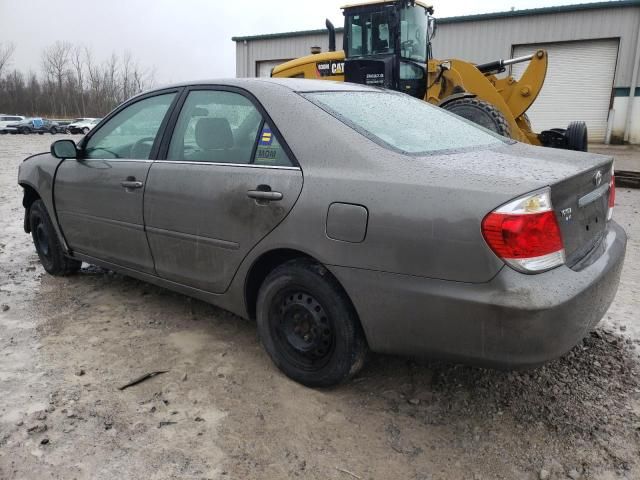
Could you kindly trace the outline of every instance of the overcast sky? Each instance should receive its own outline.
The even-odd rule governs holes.
[[[343,24],[340,6],[348,2],[340,0],[78,0],[0,0],[0,42],[13,42],[16,46],[12,67],[27,71],[40,69],[40,56],[42,49],[58,40],[89,46],[97,59],[102,59],[114,52],[121,54],[128,50],[141,66],[155,69],[156,84],[193,79],[235,76],[235,44],[230,37],[235,36],[324,28],[324,18],[330,18],[336,26]],[[529,8],[576,3],[585,3],[590,0],[486,0],[482,2],[467,0],[434,1],[436,17],[443,17]]]

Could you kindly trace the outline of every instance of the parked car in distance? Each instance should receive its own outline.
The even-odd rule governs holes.
[[[74,134],[86,134],[94,127],[98,124],[101,119],[99,118],[82,118],[75,120],[67,126],[68,132]]]
[[[10,132],[7,128],[8,125],[25,120],[25,117],[17,115],[12,115],[0,114],[0,134],[5,134]]]
[[[53,134],[62,133],[66,133],[66,128],[60,125],[56,122],[38,117],[32,117],[16,123],[9,123],[6,128],[9,133],[20,134],[26,134],[37,133],[41,134],[48,133]]]
[[[54,142],[50,152],[29,157],[19,167],[18,183],[24,188],[25,232],[30,232],[44,269],[55,276],[75,273],[85,261],[208,301],[241,316],[256,319],[261,342],[276,365],[289,377],[308,386],[328,386],[347,380],[361,368],[367,351],[436,357],[490,366],[508,367],[537,365],[561,356],[582,339],[602,318],[617,291],[626,248],[626,233],[612,218],[615,193],[612,157],[519,144],[408,95],[359,85],[295,79],[239,79],[173,86],[149,92],[126,101],[77,144],[68,139]]]

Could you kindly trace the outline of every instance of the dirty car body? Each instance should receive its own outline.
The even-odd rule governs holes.
[[[617,291],[626,245],[626,234],[611,217],[614,196],[613,161],[610,157],[522,145],[494,135],[444,111],[399,94],[358,85],[288,79],[240,79],[180,85],[149,92],[128,101],[100,122],[72,152],[54,144],[51,152],[30,157],[20,166],[19,183],[24,187],[25,230],[32,233],[40,257],[51,274],[76,271],[80,261],[101,266],[205,300],[247,318],[256,318],[261,339],[274,362],[291,378],[311,386],[334,385],[357,372],[367,351],[436,357],[499,367],[533,366],[564,354],[601,320]],[[59,260],[46,258],[58,247]]]

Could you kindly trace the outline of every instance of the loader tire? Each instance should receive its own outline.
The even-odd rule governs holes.
[[[566,130],[565,134],[568,149],[578,151],[586,152],[588,149],[588,142],[587,127],[585,123],[586,122],[577,121],[571,122]]]
[[[476,98],[460,98],[447,103],[442,108],[462,117],[487,129],[505,137],[511,138],[511,130],[509,125],[501,111],[492,104]]]

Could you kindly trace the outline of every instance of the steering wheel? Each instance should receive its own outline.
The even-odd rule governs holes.
[[[144,137],[135,142],[132,146],[130,150],[130,158],[135,159],[148,159],[150,153],[152,148],[155,137]]]
[[[120,157],[117,153],[106,148],[100,147],[94,147],[89,151],[93,152],[98,151],[104,151],[114,156],[110,158],[120,158]],[[100,158],[98,157],[91,157],[94,158]],[[108,156],[107,159],[109,158]]]
[[[410,49],[412,50],[415,44],[415,41],[413,40],[407,40],[403,42],[401,42],[401,48],[404,49],[408,50]]]

